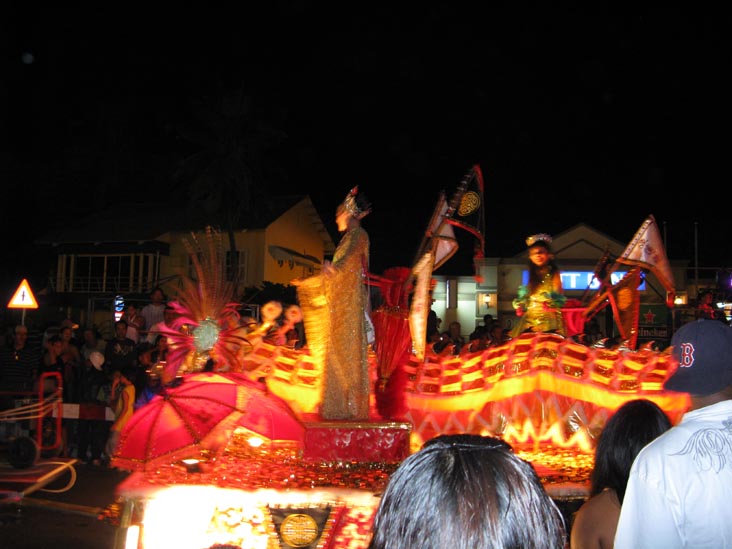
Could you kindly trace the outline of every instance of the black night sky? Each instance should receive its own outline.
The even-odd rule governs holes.
[[[181,174],[203,150],[231,151],[260,187],[272,193],[310,194],[326,222],[331,223],[335,207],[355,184],[370,197],[375,211],[363,222],[372,237],[372,271],[410,264],[441,189],[450,194],[473,163],[481,165],[486,185],[486,256],[497,257],[520,253],[526,235],[541,231],[556,234],[582,222],[626,243],[651,213],[666,230],[668,258],[693,260],[697,252],[700,267],[732,267],[728,214],[731,18],[717,14],[696,15],[688,10],[641,10],[614,14],[573,11],[516,11],[460,9],[451,2],[426,2],[415,8],[276,0],[258,8],[183,11],[170,7],[165,15],[130,5],[124,11],[8,8],[0,19],[2,58],[2,146],[0,152],[5,212],[2,221],[6,245],[2,273],[12,290],[20,279],[45,270],[30,246],[32,239],[114,201],[185,200],[192,193]],[[471,274],[469,243],[439,273]]]

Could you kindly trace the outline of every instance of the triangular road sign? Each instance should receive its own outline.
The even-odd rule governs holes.
[[[8,308],[36,309],[38,308],[38,304],[34,296],[26,279],[23,279],[8,305]]]

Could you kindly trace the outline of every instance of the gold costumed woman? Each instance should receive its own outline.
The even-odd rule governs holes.
[[[528,247],[529,261],[529,276],[528,285],[519,287],[517,298],[513,300],[513,306],[519,319],[511,332],[511,337],[516,337],[524,332],[551,332],[566,336],[566,332],[561,309],[566,304],[566,298],[563,294],[560,269],[555,262],[551,247],[552,237],[544,232],[527,238],[526,243]]]
[[[369,265],[369,236],[361,226],[361,220],[371,212],[371,207],[364,195],[358,193],[358,187],[354,187],[336,211],[336,226],[343,235],[335,251],[332,262],[325,261],[321,274],[301,280],[293,280],[292,284],[298,286],[298,297],[303,314],[306,341],[315,362],[323,367],[323,388],[319,412],[322,419],[333,420],[359,420],[368,419],[370,386],[368,363],[368,330],[372,328],[369,318],[369,295],[367,281]]]

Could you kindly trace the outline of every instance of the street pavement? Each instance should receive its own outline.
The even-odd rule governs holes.
[[[116,526],[103,513],[116,502],[115,487],[127,477],[127,472],[96,467],[80,463],[75,463],[76,478],[72,485],[68,487],[72,478],[71,472],[66,472],[42,489],[24,497],[20,501],[8,502],[0,501],[0,546],[15,549],[29,549],[54,547],[60,549],[114,549],[115,545]]]

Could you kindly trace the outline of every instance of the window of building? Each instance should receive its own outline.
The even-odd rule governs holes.
[[[240,282],[246,280],[246,268],[247,264],[246,259],[247,258],[246,251],[238,250],[232,251],[230,250],[226,252],[225,264],[227,281],[233,281],[234,277],[233,275],[236,274]]]
[[[241,282],[245,280],[247,272],[246,270],[247,262],[247,252],[244,250],[239,250],[233,251],[229,250],[225,252],[225,276],[227,281],[233,281],[235,274],[238,274],[238,280]],[[197,277],[189,256],[188,261],[188,271],[191,278],[196,279]],[[202,253],[198,253],[199,260],[201,259]]]
[[[79,254],[77,255],[60,255],[58,259],[57,282],[57,291],[66,292],[104,293],[109,292],[121,293],[146,291],[157,278],[157,257],[153,254]]]

